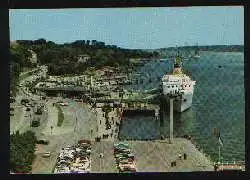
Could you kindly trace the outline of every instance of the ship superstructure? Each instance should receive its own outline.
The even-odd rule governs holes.
[[[184,73],[182,67],[182,58],[179,54],[176,56],[174,65],[173,70],[171,73],[167,74],[162,77],[162,87],[164,96],[167,98],[167,102],[169,102],[168,100],[169,96],[173,95],[177,96],[175,101],[174,102],[174,110],[178,112],[182,112],[188,109],[192,104],[194,86],[196,82],[192,80],[189,76]]]

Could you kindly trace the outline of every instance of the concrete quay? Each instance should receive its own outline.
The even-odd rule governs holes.
[[[209,160],[206,156],[196,149],[196,147],[188,140],[181,138],[175,138],[173,144],[169,144],[169,142],[165,140],[147,141],[123,141],[128,143],[131,149],[135,156],[135,159],[137,172],[183,172],[206,171],[214,171],[213,162]],[[104,172],[117,172],[116,168],[114,168],[114,163],[115,161],[113,151],[113,142],[109,141],[104,141],[100,142],[95,142],[92,147],[93,148],[92,155],[92,171],[101,173]],[[176,161],[176,166],[171,167],[171,162]],[[183,157],[184,152],[187,154],[187,158],[185,160]],[[100,159],[99,154],[103,153],[104,157]],[[181,155],[181,158],[178,156]]]

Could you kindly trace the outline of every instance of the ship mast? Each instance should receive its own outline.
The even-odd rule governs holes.
[[[178,49],[177,52],[174,63],[174,69],[177,68],[182,68],[182,58]]]

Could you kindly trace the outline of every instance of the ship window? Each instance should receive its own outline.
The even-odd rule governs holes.
[[[173,88],[174,88],[173,84],[172,87]]]
[[[187,85],[184,86],[187,87]]]
[[[170,86],[167,86],[167,88],[170,88]]]
[[[188,86],[191,87],[191,85]]]

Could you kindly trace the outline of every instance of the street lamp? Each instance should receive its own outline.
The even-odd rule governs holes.
[[[51,136],[52,134],[53,126],[51,126]]]
[[[169,139],[171,144],[172,142],[173,144],[173,101],[180,95],[177,93],[172,93],[167,96],[169,96],[170,106],[170,139]]]

